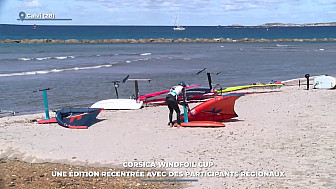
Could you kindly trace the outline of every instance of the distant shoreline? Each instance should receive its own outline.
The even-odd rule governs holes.
[[[182,25],[185,27],[242,27],[253,28],[274,27],[317,27],[336,26],[336,22],[329,22],[325,23],[307,23],[303,24],[287,23],[267,23],[259,25],[243,25],[239,24],[225,25],[207,25],[203,26],[199,25]],[[165,27],[172,27],[174,26],[166,25],[46,25],[43,24],[38,26],[53,26],[58,27],[56,26],[65,27],[115,27]],[[20,25],[22,24],[0,24],[1,27],[1,25],[12,26],[30,26],[33,24]]]
[[[249,38],[237,39],[225,38],[227,39],[221,38],[214,38],[210,39],[202,38],[191,39],[187,38],[171,39],[159,38],[154,39],[114,39],[94,40],[90,40],[82,39],[84,40],[72,39],[63,40],[57,39],[28,39],[14,40],[10,39],[2,40],[0,38],[0,43],[21,43],[25,44],[38,43],[55,43],[84,44],[88,43],[89,44],[100,44],[105,43],[103,44],[120,43],[227,43],[250,42],[257,42],[261,43],[266,42],[332,42],[336,41],[336,38],[324,38],[316,39],[318,38],[308,39],[257,39]]]

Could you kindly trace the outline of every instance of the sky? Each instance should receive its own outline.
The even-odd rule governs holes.
[[[294,23],[298,24],[328,22],[336,22],[336,0],[131,0],[133,1],[125,0],[0,0],[0,24],[18,24],[29,25],[34,21],[18,21],[19,16],[19,12],[23,11],[27,14],[37,14],[42,13],[55,14],[55,18],[61,18],[72,19],[72,21],[36,21],[41,25],[116,25],[167,26],[174,25],[176,19],[178,16],[178,24],[182,26],[203,26],[232,25],[236,24],[245,25],[260,25],[266,23]]]

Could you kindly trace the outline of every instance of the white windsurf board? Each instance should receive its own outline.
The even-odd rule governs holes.
[[[336,84],[335,83],[335,78],[330,76],[321,76],[314,78],[314,88],[317,89],[330,89],[334,88]]]
[[[105,100],[99,101],[92,105],[91,108],[102,108],[106,110],[124,110],[139,109],[142,107],[143,101],[137,102],[136,100],[132,99],[107,99],[109,100]]]

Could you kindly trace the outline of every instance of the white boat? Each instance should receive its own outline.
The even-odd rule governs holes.
[[[183,31],[186,29],[183,27],[178,25],[178,20],[179,14],[176,18],[173,30],[176,31]]]
[[[185,30],[185,28],[181,26],[175,26],[173,29],[176,31],[181,31]]]

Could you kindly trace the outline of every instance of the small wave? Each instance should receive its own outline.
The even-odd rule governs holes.
[[[76,57],[74,56],[60,56],[56,57],[52,57],[55,59],[61,60],[70,58],[73,59]]]
[[[114,65],[118,64],[118,62],[112,62],[114,63],[103,64],[95,66],[76,67],[60,69],[56,69],[44,70],[33,71],[25,72],[12,73],[4,74],[0,74],[0,77],[4,77],[19,76],[31,75],[42,74],[56,73],[66,71],[73,71],[84,70],[95,69],[112,67]],[[143,59],[139,59],[124,61],[127,63],[129,63],[139,61],[143,61],[152,60],[149,58],[145,58]],[[119,63],[121,63],[120,61]]]
[[[152,59],[150,58],[142,58],[144,59],[139,59],[131,60],[135,62],[140,61],[147,61]]]
[[[91,66],[78,68],[81,70],[94,69],[102,68],[104,66],[100,65],[98,66]]]
[[[38,73],[36,72],[26,72],[22,73],[22,75],[34,75]],[[18,74],[20,74],[19,72]]]
[[[152,54],[153,53],[143,53],[139,55],[143,56],[148,56]]]
[[[61,72],[63,70],[59,69],[52,69],[51,72],[58,73],[56,72]]]
[[[41,58],[35,58],[35,59],[40,61],[45,60],[51,59],[53,57],[43,57]]]
[[[62,60],[63,59],[67,59],[69,57],[65,56],[61,56],[63,57],[53,57],[56,59]]]
[[[64,71],[72,71],[85,70],[92,69],[105,68],[112,67],[113,64],[115,64],[116,63],[112,63],[110,64],[105,64],[96,66],[78,67],[68,68],[60,69],[42,70],[36,71],[22,72],[14,73],[4,74],[0,74],[0,77],[20,76],[31,75],[41,74],[56,73]]]
[[[50,71],[46,71],[48,70],[44,71],[36,71],[36,74],[46,74],[52,72]]]
[[[288,47],[290,45],[284,45],[276,44],[277,47]]]
[[[25,61],[29,61],[33,59],[29,58],[19,58],[16,60]]]
[[[57,56],[55,57],[45,57],[29,58],[19,58],[16,60],[23,61],[27,61],[36,60],[40,61],[52,59],[56,59],[61,60],[71,58],[69,59],[73,59],[76,57],[74,56]]]

